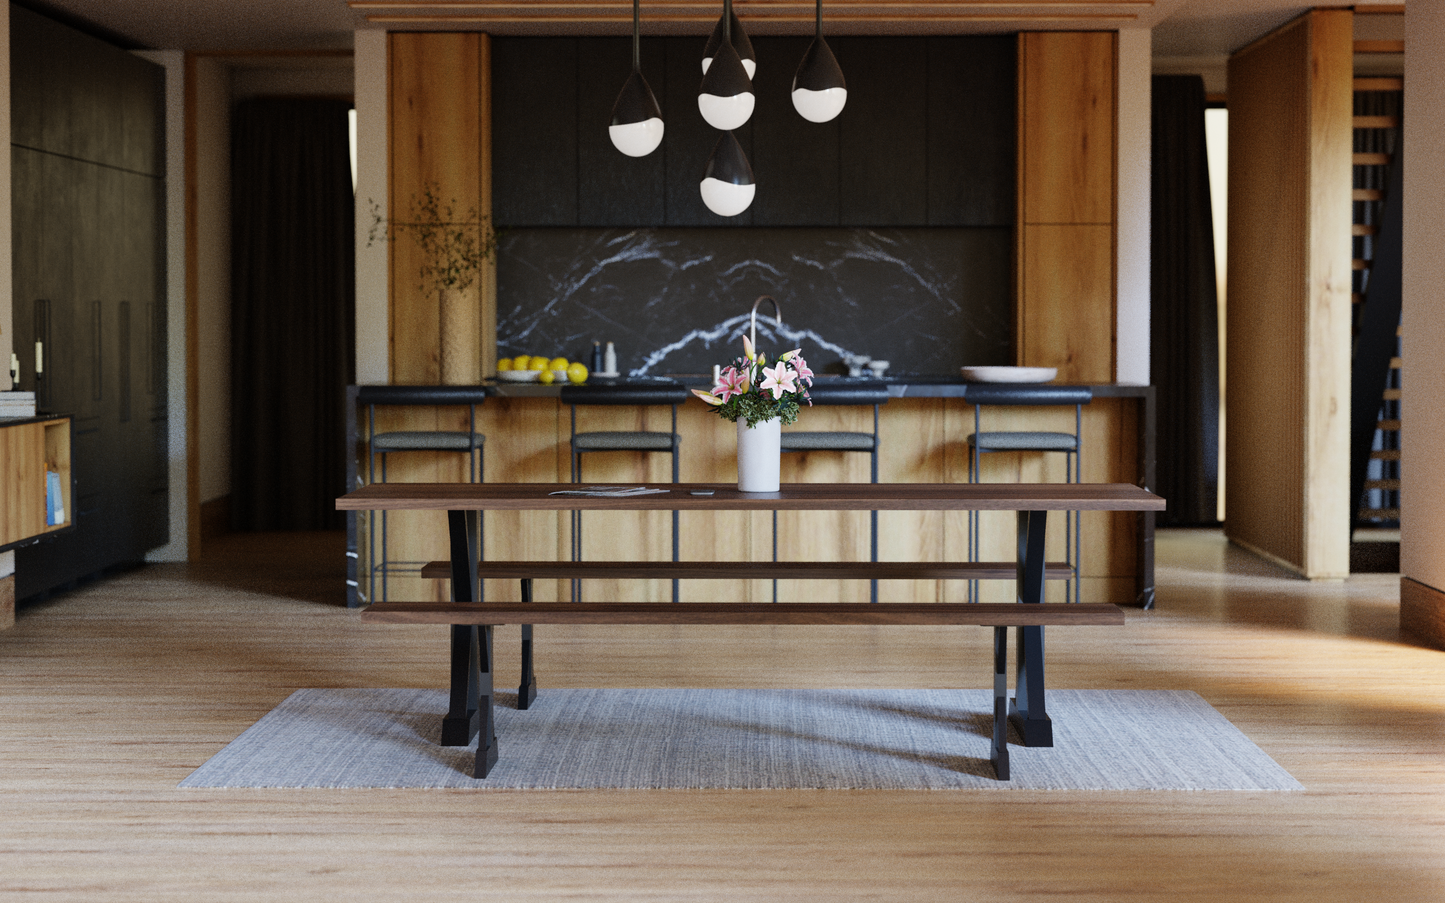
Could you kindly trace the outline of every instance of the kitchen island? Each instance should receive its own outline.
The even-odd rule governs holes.
[[[490,383],[473,387],[414,387],[406,403],[376,406],[376,430],[467,430],[470,401],[476,401],[477,428],[486,438],[485,479],[489,482],[567,482],[570,410],[558,400],[559,386]],[[890,398],[880,411],[880,481],[891,483],[962,483],[968,480],[968,436],[973,431],[973,410],[967,399],[969,382],[949,376],[893,376],[884,379]],[[1094,401],[1083,410],[1083,482],[1154,484],[1154,391],[1144,386],[1094,385]],[[1153,603],[1153,512],[1084,512],[1082,524],[1082,600],[1151,607]],[[866,560],[869,535],[867,512],[780,512],[777,543],[778,560]],[[771,515],[739,511],[702,519],[681,514],[682,560],[768,561],[774,553]],[[922,561],[966,559],[967,519],[963,512],[881,512],[879,560]],[[699,401],[679,407],[680,480],[713,483],[735,481],[736,428]],[[484,555],[490,559],[567,559],[571,548],[570,519],[555,512],[511,511],[488,513]],[[672,517],[665,511],[609,512],[596,529],[589,523],[583,555],[588,559],[670,558]],[[868,456],[820,451],[783,455],[784,482],[869,482]],[[618,453],[588,456],[583,478],[590,483],[666,483],[671,477],[667,456]],[[425,562],[447,557],[447,531],[408,512],[395,512],[389,523],[390,558]],[[981,476],[985,482],[1064,482],[1062,455],[994,454],[984,457]],[[426,482],[464,481],[468,476],[462,455],[420,452],[393,456],[387,471],[391,481]],[[579,430],[669,430],[669,408],[579,408]],[[1073,409],[989,408],[985,430],[1073,430]],[[348,486],[362,486],[368,473],[366,389],[348,389]],[[797,428],[815,431],[872,431],[872,409],[819,405],[802,411]],[[780,600],[867,601],[867,581],[781,581]],[[965,588],[960,582],[880,581],[880,600],[901,602],[962,601]],[[367,513],[348,516],[349,604],[367,601]],[[683,584],[683,600],[770,601],[771,580],[743,578],[728,585]],[[669,581],[589,580],[589,598],[671,599]],[[391,599],[444,601],[445,582],[393,574]],[[1008,523],[992,524],[984,512],[982,559],[1012,558]],[[537,581],[537,602],[569,599],[565,581]],[[517,592],[511,581],[487,581],[487,599],[511,599]],[[983,601],[1011,601],[1012,586],[984,583]],[[1062,529],[1049,538],[1050,560],[1063,560]],[[699,387],[710,381],[704,376],[681,376],[678,381]],[[825,376],[820,387],[860,382]],[[1051,584],[1048,598],[1062,600],[1062,584]],[[653,378],[616,384],[656,385]]]

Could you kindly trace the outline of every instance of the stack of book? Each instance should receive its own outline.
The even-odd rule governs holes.
[[[7,391],[0,393],[0,419],[28,417],[34,416],[36,412],[34,392]]]

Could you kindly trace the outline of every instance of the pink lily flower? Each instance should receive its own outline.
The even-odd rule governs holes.
[[[759,387],[764,390],[771,391],[775,400],[781,400],[785,393],[795,393],[799,391],[795,381],[795,375],[785,361],[781,361],[773,368],[764,368],[763,372],[765,377]]]
[[[734,396],[746,394],[749,388],[749,381],[747,375],[733,367],[729,367],[720,372],[719,383],[713,387],[712,393],[724,402]]]
[[[724,404],[724,400],[702,390],[693,388],[692,393],[708,404],[715,406],[719,406]]]
[[[755,360],[756,357],[754,348],[749,336],[743,336],[744,355],[748,361]]]
[[[796,349],[783,357],[793,368],[802,384],[806,386],[811,384],[815,375],[801,355],[801,349]]]

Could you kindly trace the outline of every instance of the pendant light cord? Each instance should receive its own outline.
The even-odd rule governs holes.
[[[725,0],[725,8],[723,18],[723,33],[724,43],[731,44],[731,37],[730,24],[732,16],[732,9],[731,0]]]
[[[817,0],[816,5],[816,26],[815,37],[821,37],[821,23],[822,19],[821,12],[821,0]]]
[[[633,63],[633,72],[640,72],[640,0],[634,0],[634,8]]]

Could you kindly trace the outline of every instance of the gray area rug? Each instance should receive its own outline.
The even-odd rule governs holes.
[[[543,689],[530,711],[516,710],[514,694],[498,694],[495,712],[501,759],[484,781],[471,778],[475,750],[437,745],[447,694],[437,689],[310,689],[297,691],[181,783],[182,788],[754,789],[1302,790],[1303,786],[1195,693],[1179,691],[1049,690],[1048,703],[1056,737],[1053,748],[1010,747],[1012,781],[995,780],[989,758],[991,692],[983,690],[811,690]]]

